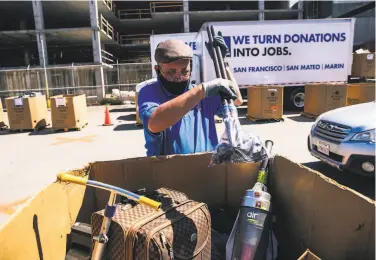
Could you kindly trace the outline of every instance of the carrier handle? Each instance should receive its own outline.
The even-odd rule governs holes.
[[[124,189],[111,185],[96,181],[90,180],[88,180],[84,178],[64,173],[60,173],[57,177],[58,181],[65,182],[74,183],[79,185],[83,185],[90,186],[110,191],[115,193],[119,195],[125,196],[140,203],[141,204],[148,206],[156,210],[157,210],[161,207],[161,203],[148,198],[144,196],[139,195]]]

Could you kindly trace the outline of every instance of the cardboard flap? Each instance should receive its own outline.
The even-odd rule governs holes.
[[[227,176],[226,191],[227,189],[227,206],[231,208],[238,208],[244,195],[246,190],[252,189],[255,183],[256,183],[257,175],[260,165],[260,163],[242,163],[240,164],[234,164],[226,166]]]
[[[201,153],[203,154],[171,156],[166,158],[153,161],[153,174],[156,186],[160,187],[164,186],[169,188],[178,190],[184,193],[191,199],[204,202],[215,207],[222,207],[226,205],[226,197],[225,193],[226,187],[226,170],[225,165],[217,165],[210,167],[208,167],[212,153]]]
[[[191,199],[205,202],[212,205],[221,206],[225,206],[226,202],[225,190],[226,178],[226,170],[224,165],[208,167],[211,155],[212,154],[179,155],[163,157],[151,157],[130,159],[119,161],[97,162],[93,165],[91,177],[92,179],[131,190],[135,190],[143,188],[150,189],[165,187],[178,190],[187,194]],[[97,205],[101,210],[108,201],[109,192],[96,189]]]
[[[282,259],[295,259],[304,252],[305,248],[311,248],[313,252],[318,252],[319,257],[323,259],[374,259],[375,249],[375,239],[374,235],[375,225],[375,202],[368,198],[344,186],[340,185],[331,179],[317,172],[292,162],[285,158],[277,156],[273,165],[272,199],[275,203],[277,215],[277,236],[285,238],[278,241],[282,247],[291,248]]]
[[[67,237],[75,220],[82,203],[85,187],[71,184],[67,185],[63,185],[59,183],[52,183],[38,194],[38,195],[31,199],[22,208],[22,212],[16,213],[0,231],[0,259],[62,259],[66,252],[66,245]]]

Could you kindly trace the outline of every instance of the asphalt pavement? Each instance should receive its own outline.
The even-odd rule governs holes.
[[[0,152],[1,163],[0,178],[0,225],[19,207],[29,198],[37,193],[44,187],[56,180],[56,175],[62,171],[81,168],[90,162],[122,159],[147,156],[144,146],[144,138],[142,128],[135,126],[135,106],[110,106],[110,113],[113,126],[102,126],[104,119],[104,106],[88,107],[89,125],[81,131],[53,132],[49,128],[36,132],[13,133],[8,130],[0,131],[0,143],[2,148]],[[349,187],[373,199],[375,198],[375,184],[374,180],[347,172],[341,172],[319,161],[310,154],[307,148],[307,137],[314,120],[302,116],[297,112],[285,112],[283,122],[274,122],[264,123],[252,122],[245,118],[246,107],[242,105],[239,109],[239,117],[243,130],[258,136],[263,140],[270,139],[274,141],[273,153],[281,155],[310,168],[317,170],[341,184]],[[217,130],[220,138],[224,130],[223,123],[217,123]]]

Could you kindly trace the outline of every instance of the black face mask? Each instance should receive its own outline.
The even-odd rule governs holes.
[[[174,95],[179,95],[183,94],[189,84],[190,80],[178,82],[171,82],[165,79],[158,69],[157,71],[157,74],[158,78],[163,86],[169,92]]]

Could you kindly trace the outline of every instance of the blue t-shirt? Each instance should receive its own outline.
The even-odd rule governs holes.
[[[160,84],[159,80],[154,79],[145,82],[138,94],[138,102],[139,116],[143,124],[145,140],[145,147],[147,150],[147,156],[152,156],[176,154],[188,154],[202,152],[209,152],[214,150],[218,143],[218,139],[215,124],[214,114],[219,114],[220,105],[221,107],[220,97],[209,97],[203,99],[180,120],[176,124],[157,134],[151,133],[148,129],[148,121],[154,110],[160,105],[176,97]],[[187,89],[187,91],[195,86],[191,85]]]

